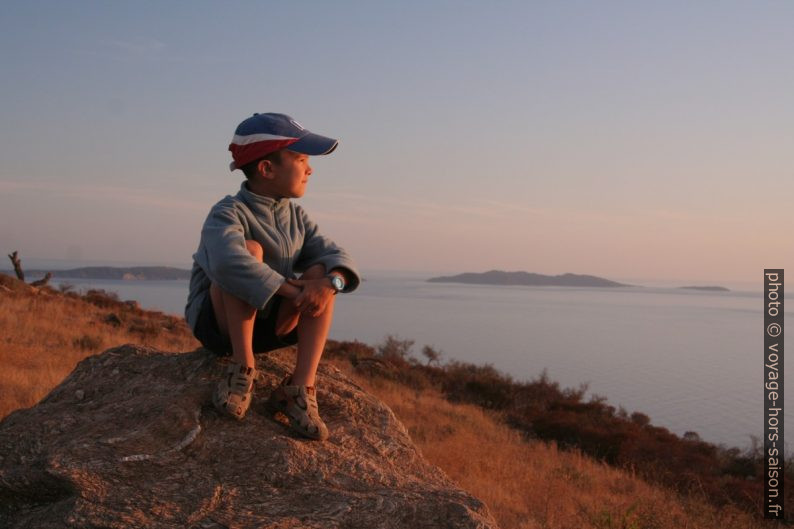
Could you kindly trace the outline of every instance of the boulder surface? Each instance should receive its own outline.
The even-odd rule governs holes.
[[[224,366],[206,349],[183,354],[169,354],[128,344],[83,360],[72,373],[35,407],[14,412],[0,423],[0,527],[33,527],[126,528],[130,527],[267,528],[488,528],[497,526],[484,504],[455,485],[443,472],[423,459],[405,429],[386,405],[366,392],[333,366],[321,364],[318,379],[318,404],[331,436],[325,443],[300,438],[263,409],[270,391],[286,376],[294,362],[294,350],[273,351],[256,359],[262,374],[257,382],[253,405],[242,423],[219,415],[210,404],[211,393]]]

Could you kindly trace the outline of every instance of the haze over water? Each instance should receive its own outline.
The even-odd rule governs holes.
[[[425,343],[443,351],[445,358],[481,364],[488,363],[519,380],[530,380],[546,370],[550,379],[568,388],[589,384],[588,395],[606,396],[610,404],[649,414],[652,423],[680,434],[694,430],[706,441],[741,447],[749,446],[751,434],[761,438],[763,320],[760,281],[756,291],[710,292],[654,287],[606,288],[528,287],[427,283],[428,274],[371,272],[355,294],[342,296],[337,304],[331,338],[377,344],[389,333],[415,341],[414,354],[419,357]],[[140,299],[144,306],[181,314],[187,290],[186,281],[151,282],[119,281],[94,282],[65,280],[78,286],[91,284],[119,292],[122,298]],[[787,420],[791,414],[792,399],[787,394]],[[655,284],[651,280],[633,284]],[[792,329],[789,315],[785,324]]]

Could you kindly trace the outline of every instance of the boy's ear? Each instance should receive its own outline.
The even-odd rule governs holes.
[[[268,160],[260,160],[257,166],[257,172],[263,176],[268,177],[272,169],[272,162]]]

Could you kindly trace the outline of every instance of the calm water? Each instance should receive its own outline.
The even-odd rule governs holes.
[[[388,333],[417,341],[414,350],[418,356],[425,343],[443,351],[444,357],[481,364],[488,363],[518,379],[532,379],[546,369],[551,379],[573,388],[587,382],[590,393],[607,397],[610,404],[649,414],[653,423],[680,434],[692,429],[707,441],[742,447],[750,445],[750,435],[762,436],[763,317],[759,278],[759,292],[715,293],[639,287],[620,289],[545,287],[509,287],[426,283],[423,277],[368,276],[356,293],[339,298],[331,338],[378,344]],[[181,315],[187,291],[187,281],[141,282],[68,280],[79,288],[93,286],[118,292],[122,299],[137,299],[145,307]],[[786,424],[791,424],[792,399],[786,397]],[[791,318],[786,316],[786,327],[793,328]]]

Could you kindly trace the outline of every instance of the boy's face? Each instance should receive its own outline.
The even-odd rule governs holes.
[[[283,150],[280,163],[275,163],[269,162],[269,166],[266,171],[266,177],[269,189],[277,198],[299,198],[304,195],[309,175],[313,172],[309,162],[309,156],[307,155],[287,150]]]

